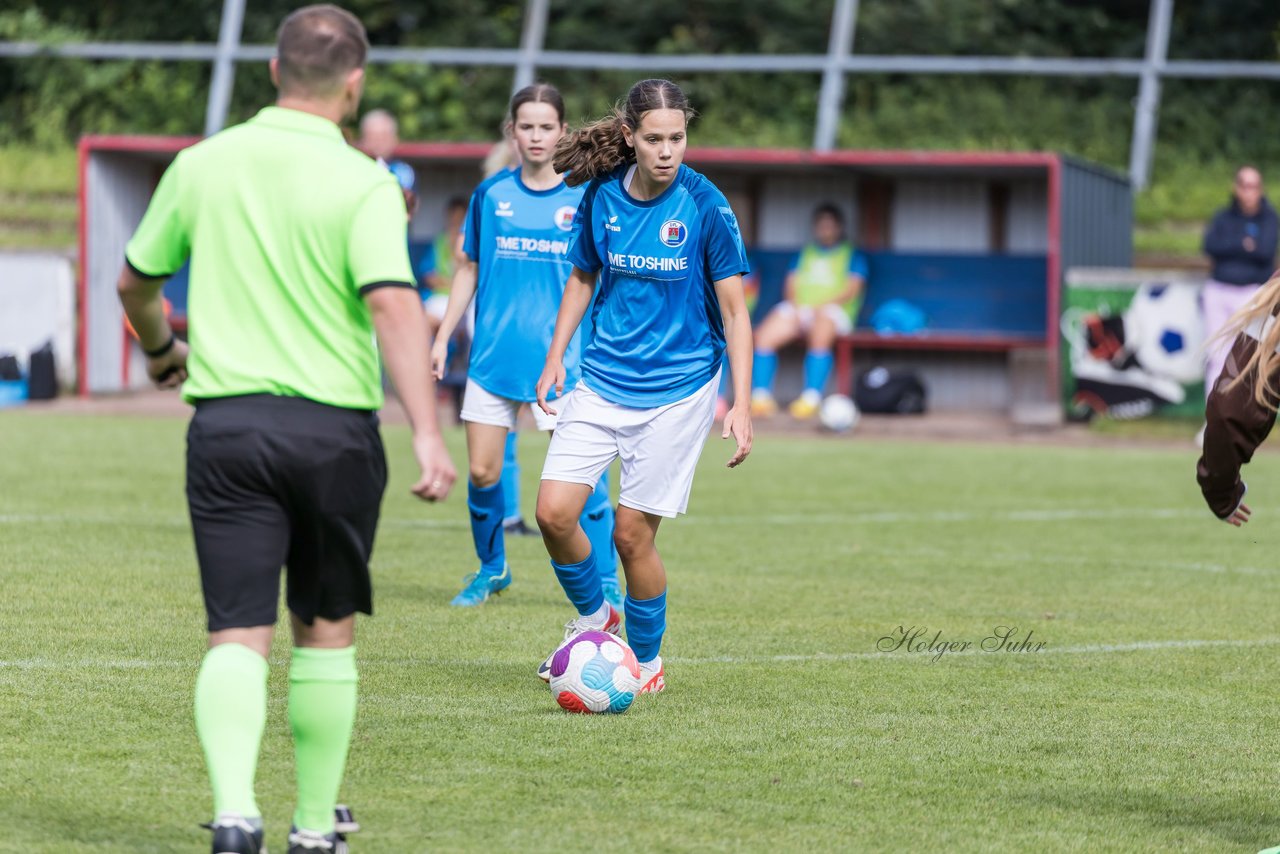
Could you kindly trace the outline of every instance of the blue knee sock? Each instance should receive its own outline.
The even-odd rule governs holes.
[[[589,496],[580,519],[581,524],[591,543],[593,553],[596,557],[597,569],[602,583],[612,582],[617,585],[617,563],[615,547],[613,542],[614,522],[614,513],[609,495],[608,472],[606,471],[601,477],[593,493]]]
[[[811,350],[806,355],[804,366],[804,382],[806,391],[814,391],[821,395],[825,388],[834,363],[834,356],[830,350],[823,351]]]
[[[504,503],[503,518],[504,522],[510,522],[521,518],[520,503],[520,472],[516,449],[517,435],[515,431],[509,431],[506,440],[504,462],[501,481]]]
[[[778,360],[776,353],[772,353],[756,350],[754,355],[753,374],[753,390],[771,391]]]
[[[662,638],[665,630],[666,610],[666,590],[660,596],[645,600],[636,600],[628,594],[624,602],[627,640],[641,663],[652,661],[659,655]]]
[[[470,512],[471,528],[476,552],[481,564],[480,572],[484,574],[501,574],[505,564],[505,546],[502,526],[503,494],[501,484],[497,483],[482,489],[469,481],[468,486],[468,507]]]
[[[605,601],[596,566],[596,558],[594,550],[584,561],[573,564],[561,564],[552,560],[551,565],[567,596],[581,615],[589,615],[599,610]]]

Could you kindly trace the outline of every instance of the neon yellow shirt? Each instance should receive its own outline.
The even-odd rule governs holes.
[[[799,254],[793,270],[795,303],[799,306],[817,306],[831,302],[848,288],[849,275],[857,275],[865,280],[867,276],[867,267],[865,259],[850,242],[842,242],[826,248],[811,243],[805,246]],[[861,303],[861,297],[844,302],[844,307],[853,315]]]
[[[433,293],[446,294],[450,292],[452,279],[455,269],[454,252],[457,236],[446,231],[439,234],[433,242],[434,262],[434,272],[441,280],[443,284],[437,288],[433,288]]]
[[[187,401],[259,393],[296,396],[339,407],[377,410],[382,404],[381,372],[370,313],[362,296],[380,286],[414,287],[407,249],[407,218],[403,196],[394,176],[346,143],[337,125],[313,114],[273,106],[262,109],[254,119],[222,132],[180,153],[165,173],[126,252],[127,261],[139,274],[162,279],[191,259],[188,322],[191,350],[183,396]]]

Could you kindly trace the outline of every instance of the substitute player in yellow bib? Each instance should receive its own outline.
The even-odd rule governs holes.
[[[425,501],[445,498],[456,476],[437,427],[425,320],[408,262],[405,199],[391,173],[346,144],[338,125],[354,113],[362,91],[368,42],[361,21],[336,6],[300,8],[282,22],[271,70],[280,98],[252,119],[183,151],[165,173],[127,250],[118,292],[148,358],[148,373],[164,386],[184,382],[182,396],[196,407],[188,432],[187,495],[206,609],[209,647],[195,685],[195,717],[214,795],[213,854],[262,854],[265,837],[253,787],[258,751],[266,719],[268,663],[284,566],[294,642],[289,669],[288,713],[295,744],[298,794],[288,852],[347,852],[344,833],[355,828],[334,818],[356,711],[355,612],[372,613],[369,560],[388,472],[376,412],[382,405],[381,364],[393,379],[413,430],[413,447],[422,473],[412,491]],[[162,308],[162,282],[190,260],[189,346],[176,340]]]
[[[783,299],[767,315],[756,332],[753,372],[752,414],[759,416],[773,415],[777,409],[772,392],[778,349],[799,338],[804,338],[808,346],[804,367],[804,392],[790,406],[791,415],[805,420],[816,414],[834,362],[833,351],[836,337],[850,333],[862,302],[867,275],[867,260],[845,237],[844,219],[839,207],[823,203],[813,213],[813,239],[799,254],[785,281]]]

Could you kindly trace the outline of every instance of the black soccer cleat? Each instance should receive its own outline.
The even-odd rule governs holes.
[[[339,840],[345,843],[347,834],[356,833],[361,829],[359,823],[355,820],[351,810],[347,805],[339,804],[335,808],[335,832]]]
[[[291,828],[289,836],[289,845],[288,854],[349,854],[349,848],[344,838],[335,831],[322,835],[312,831],[300,830],[296,828]]]
[[[214,822],[200,825],[213,832],[211,854],[267,854],[261,818],[249,820],[236,813],[221,813]]]
[[[503,525],[504,536],[540,536],[540,532],[527,526],[522,516],[504,524]]]
[[[295,827],[291,829],[289,854],[308,854],[308,852],[332,852],[332,854],[350,854],[346,838],[347,834],[358,832],[361,828],[348,806],[340,804],[335,806],[335,830],[323,836],[309,831],[300,831]]]

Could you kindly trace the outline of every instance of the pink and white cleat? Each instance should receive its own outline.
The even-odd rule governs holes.
[[[665,670],[660,656],[649,662],[640,663],[641,682],[642,686],[638,693],[643,694],[654,694],[662,692],[665,687],[664,674]]]
[[[564,637],[561,646],[578,635],[588,631],[602,631],[621,637],[622,616],[617,609],[610,604],[608,614],[603,626],[595,626],[587,624],[584,618],[580,616],[566,624]],[[544,661],[539,667],[537,672],[540,679],[545,682],[550,682],[551,674],[551,663],[555,653],[560,647],[556,648]]]

